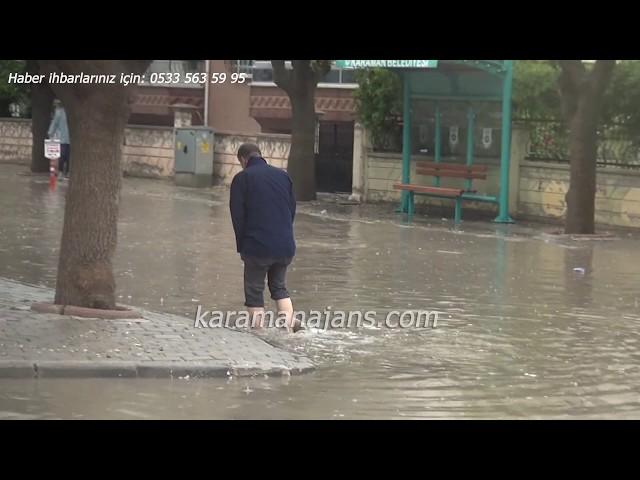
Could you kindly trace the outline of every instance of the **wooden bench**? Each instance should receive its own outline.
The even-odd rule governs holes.
[[[455,199],[455,215],[454,220],[456,224],[460,224],[462,213],[462,202],[464,193],[475,193],[470,187],[470,182],[467,188],[457,188],[434,186],[428,186],[416,184],[409,184],[397,183],[393,185],[394,189],[408,191],[409,197],[408,213],[411,218],[415,210],[415,194],[444,198]],[[432,162],[418,162],[416,165],[416,174],[432,176],[438,178],[462,178],[469,181],[476,179],[486,179],[487,175],[487,165],[468,165]]]

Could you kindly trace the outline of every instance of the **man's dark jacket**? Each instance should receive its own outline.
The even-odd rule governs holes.
[[[296,209],[296,203],[291,179],[285,171],[269,165],[262,157],[254,156],[249,159],[247,166],[244,170],[235,175],[231,185],[230,200],[230,210],[236,238],[237,251],[243,255],[261,258],[281,258],[294,257],[296,248],[293,230],[293,225]]]

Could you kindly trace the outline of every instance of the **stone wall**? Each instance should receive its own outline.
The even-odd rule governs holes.
[[[569,186],[569,170],[568,165],[524,161],[521,166],[518,213],[526,216],[559,219],[563,219],[566,212],[566,206],[565,195]],[[609,167],[599,169],[597,175],[595,220],[598,224],[640,228],[640,171]]]
[[[125,131],[122,160],[124,173],[133,176],[159,178],[173,175],[174,162],[173,145],[173,127],[150,127],[128,126]],[[31,147],[32,143],[31,124],[30,119],[0,119],[0,163],[14,163],[30,165],[31,161]]]
[[[291,142],[290,135],[272,134],[245,134],[234,132],[216,132],[215,137],[214,162],[214,177],[218,184],[222,184],[229,185],[234,175],[241,170],[236,154],[239,147],[242,143],[253,143],[257,144],[263,155],[271,165],[281,168],[286,169]]]
[[[365,201],[372,202],[390,202],[400,204],[401,191],[393,189],[393,184],[401,181],[402,173],[402,154],[376,153],[369,150],[366,156],[366,176],[364,196]],[[500,174],[499,159],[495,158],[481,158],[474,163],[488,165],[487,180],[473,180],[473,187],[478,193],[497,197],[499,193],[499,178]],[[411,168],[411,183],[417,183],[423,185],[432,185],[433,177],[416,175],[415,170],[417,161],[434,161],[431,157],[417,155],[412,157]],[[415,201],[417,205],[428,205],[451,208],[453,213],[454,200],[443,199],[421,195],[415,195]],[[472,209],[487,212],[497,212],[498,206],[493,203],[465,201],[462,209]],[[464,179],[456,178],[441,178],[440,187],[464,188]],[[458,158],[441,157],[443,162],[452,163],[464,163]],[[512,191],[511,195],[518,193]]]
[[[125,131],[122,162],[125,175],[152,178],[172,177],[174,173],[174,135],[172,127],[147,127],[129,126]]]
[[[146,126],[128,126],[125,131],[122,164],[125,175],[152,178],[168,178],[174,175],[175,156],[174,151],[174,129],[170,127]],[[274,134],[245,134],[233,132],[215,132],[214,167],[214,181],[220,184],[230,184],[232,178],[240,169],[236,156],[238,147],[245,142],[256,143],[270,163],[279,168],[286,168],[290,147],[290,136]],[[0,119],[0,163],[16,163],[30,165],[32,137],[31,139],[31,120],[20,119]]]
[[[528,131],[515,124],[512,134],[509,203],[510,214],[516,218],[536,218],[562,221],[566,212],[565,196],[569,185],[569,168],[567,164],[557,164],[545,162],[533,162],[525,160],[529,139]],[[401,181],[402,163],[402,154],[376,153],[367,142],[366,133],[360,127],[355,130],[354,149],[354,198],[367,202],[387,202],[400,203],[400,192],[393,189],[393,183]],[[640,171],[613,167],[597,169],[596,223],[604,225],[640,228]],[[481,158],[474,163],[489,165],[487,181],[474,180],[473,185],[478,193],[499,196],[499,158]],[[411,165],[411,182],[431,186],[432,177],[415,176],[415,162],[432,158],[413,155]],[[448,205],[453,212],[453,202],[417,195],[416,203],[435,205]],[[497,205],[479,202],[464,202],[463,209],[475,209],[497,211]],[[442,179],[442,186],[463,186],[463,179]],[[443,162],[462,161],[443,157]]]
[[[31,161],[31,147],[32,143],[31,136],[31,119],[0,119],[0,163],[14,163],[30,165]]]

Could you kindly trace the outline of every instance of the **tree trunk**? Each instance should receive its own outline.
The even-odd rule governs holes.
[[[48,172],[49,168],[49,161],[44,155],[44,141],[47,134],[51,118],[54,95],[48,84],[34,84],[31,88],[32,136],[32,149],[31,172]]]
[[[289,97],[292,111],[292,129],[291,148],[288,160],[288,171],[293,183],[296,200],[307,201],[316,199],[315,164],[315,135],[316,131],[315,92],[319,79],[331,69],[331,61],[292,60],[292,69],[285,68],[285,60],[272,60],[274,79],[275,84],[284,90]]]
[[[292,127],[291,148],[288,160],[288,166],[287,170],[293,182],[296,200],[303,201],[316,200],[315,155],[315,145],[316,123],[315,104],[314,97],[315,85],[311,85],[310,88],[299,88],[290,98],[292,113]]]
[[[590,72],[581,60],[559,60],[562,69],[559,79],[563,113],[568,124],[569,131],[570,186],[565,198],[567,205],[565,224],[565,234],[595,234],[595,204],[598,138],[597,131],[603,97],[615,66],[615,60],[597,60]]]
[[[122,174],[121,169],[121,158],[125,127],[128,119],[131,88],[117,84],[56,84],[51,86],[61,100],[66,111],[71,143],[71,176],[66,197],[65,213],[57,276],[55,303],[103,309],[115,309],[115,282],[112,267],[112,257],[116,249],[118,209]],[[68,74],[86,73],[91,74],[115,74],[117,78],[122,73],[142,73],[150,62],[146,61],[40,61],[41,66],[46,65],[45,71],[63,71]]]
[[[598,112],[592,99],[583,97],[579,102],[578,108],[570,122],[569,154],[570,166],[570,186],[566,196],[567,209],[565,225],[565,234],[595,234],[595,203],[597,159],[597,136]]]
[[[113,309],[115,305],[115,284],[111,260],[116,247],[118,210],[121,181],[121,152],[128,113],[127,91],[120,89],[99,89],[104,91],[93,94],[81,101],[75,100],[65,103],[68,118],[70,137],[72,141],[70,162],[73,167],[67,194],[56,289],[55,303],[106,309]]]

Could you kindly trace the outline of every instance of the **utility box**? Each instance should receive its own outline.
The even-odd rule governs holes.
[[[208,127],[183,127],[175,129],[175,167],[175,182],[177,185],[193,187],[211,187],[213,182],[214,138],[214,131]]]

